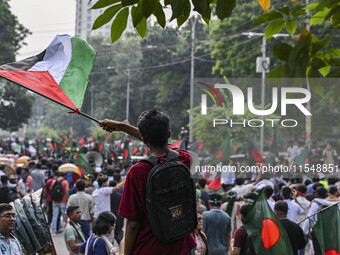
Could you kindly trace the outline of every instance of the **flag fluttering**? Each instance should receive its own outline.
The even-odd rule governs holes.
[[[17,62],[10,63],[0,66],[0,76],[25,88],[68,108],[74,112],[81,114],[95,121],[98,121],[92,117],[80,112],[82,104],[93,62],[95,56],[95,52],[89,44],[79,36],[61,35],[57,35],[47,48],[39,54]]]

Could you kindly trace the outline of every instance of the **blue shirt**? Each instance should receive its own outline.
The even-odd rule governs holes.
[[[89,239],[80,246],[80,251],[84,253],[85,253],[87,243],[88,241],[87,254],[90,255],[109,255],[109,253],[107,251],[105,242],[103,239],[96,237],[94,237],[93,235],[89,237]]]
[[[207,211],[202,214],[203,218],[203,228],[207,237],[207,242],[210,255],[226,255],[227,239],[227,234],[231,232],[231,222],[230,218],[227,213],[226,213],[220,209],[214,209]]]
[[[4,237],[4,236],[0,234],[0,255],[22,255],[21,247],[20,244],[16,238],[12,235],[11,234],[8,240]]]

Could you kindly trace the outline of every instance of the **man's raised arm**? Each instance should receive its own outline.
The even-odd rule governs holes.
[[[144,142],[143,138],[142,137],[138,128],[123,122],[116,121],[107,119],[106,119],[102,121],[99,121],[99,125],[106,131],[112,133],[110,132],[117,131],[121,131],[126,133]]]

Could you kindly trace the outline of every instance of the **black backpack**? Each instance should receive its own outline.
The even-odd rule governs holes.
[[[176,151],[170,150],[166,159],[159,159],[152,156],[141,161],[149,162],[153,167],[150,171],[147,182],[146,199],[148,218],[149,219],[153,235],[163,242],[169,242],[177,240],[184,237],[193,232],[197,224],[196,199],[196,189],[190,172],[188,168],[184,163],[177,161],[179,155]]]
[[[53,186],[52,185],[51,193],[51,197],[52,201],[60,202],[63,198],[64,194],[64,190],[62,186],[62,183],[63,179],[62,181],[56,180]]]

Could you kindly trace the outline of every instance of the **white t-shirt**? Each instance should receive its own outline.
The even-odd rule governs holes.
[[[111,201],[110,195],[111,195],[113,191],[113,187],[100,187],[93,191],[92,195],[94,203],[94,218],[97,218],[100,213],[106,211],[111,211],[111,205],[110,201]]]

